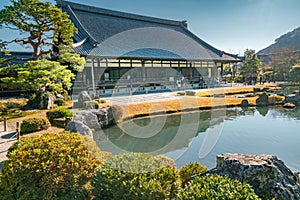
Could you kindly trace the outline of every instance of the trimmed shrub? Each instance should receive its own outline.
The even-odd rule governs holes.
[[[53,122],[53,120],[58,118],[62,118],[71,117],[73,116],[73,113],[69,110],[66,108],[57,108],[59,109],[49,111],[46,113],[47,117],[52,124]]]
[[[177,92],[177,95],[180,96],[185,96],[186,94],[186,92],[182,91],[184,92]]]
[[[60,98],[61,99],[57,99],[53,102],[58,106],[62,106],[66,105],[66,104],[65,100]]]
[[[93,180],[93,193],[96,198],[100,200],[123,199],[135,199],[139,200],[154,199],[174,199],[178,193],[179,187],[178,180],[179,182],[179,176],[177,172],[174,168],[164,164],[165,160],[158,157],[154,157],[150,154],[138,153],[127,153],[109,158],[104,165],[100,167]]]
[[[145,173],[157,170],[167,166],[173,168],[173,162],[170,166],[169,163],[165,161],[165,157],[159,156],[154,156],[150,154],[144,153],[123,153],[125,154],[121,154],[114,156],[113,156],[105,162],[105,165],[113,168],[116,169],[123,171],[135,173]]]
[[[202,166],[199,162],[193,162],[186,164],[187,165],[181,167],[179,171],[180,178],[181,180],[182,186],[184,186],[188,183],[187,182],[191,180],[192,176],[203,173],[203,172],[207,171],[208,168],[206,166]]]
[[[189,96],[195,96],[196,94],[196,92],[192,91],[186,91],[186,95]]]
[[[6,112],[8,109],[6,105],[2,103],[0,103],[0,112]]]
[[[161,165],[164,166],[169,166],[174,168],[175,170],[176,168],[176,164],[174,160],[166,156],[160,155],[154,157],[157,159],[160,163],[161,161]]]
[[[97,101],[93,100],[91,101],[85,101],[84,103],[84,107],[87,109],[98,109],[99,107],[99,103]]]
[[[1,194],[1,198],[10,200],[17,199],[30,199],[34,200],[41,199],[91,199],[91,187],[90,182],[96,170],[101,163],[85,146],[81,135],[67,132],[63,132],[59,134],[46,134],[39,136],[23,138],[14,144],[9,150],[7,155],[8,159],[3,165],[0,184]]]
[[[243,184],[236,180],[233,180],[227,177],[223,177],[219,175],[206,175],[201,177],[197,177],[193,180],[179,193],[180,199],[202,200],[213,199],[227,199],[250,200],[257,200],[259,199],[252,188],[247,184]]]
[[[100,104],[106,103],[106,100],[104,99],[94,99],[94,101],[98,102]]]
[[[106,100],[102,99],[95,99],[91,101],[85,101],[84,103],[84,107],[88,109],[97,109],[101,107],[101,104],[106,103]]]
[[[43,117],[39,118],[32,118],[24,119],[22,123],[21,124],[21,133],[24,134],[30,133],[34,132],[48,129],[51,125],[48,119]]]
[[[0,100],[0,111],[3,106],[6,110],[8,109],[17,108],[19,109],[22,108],[27,105],[28,100],[24,98],[9,98],[11,99],[4,100]]]
[[[112,157],[112,153],[110,152],[101,151],[99,147],[97,145],[95,141],[90,138],[91,137],[84,135],[86,136],[82,136],[82,140],[84,145],[92,154],[93,155],[98,159],[102,161],[104,161],[111,157]]]

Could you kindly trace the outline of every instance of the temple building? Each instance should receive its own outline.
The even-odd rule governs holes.
[[[226,53],[215,48],[202,40],[188,30],[188,26],[186,21],[176,21],[138,15],[115,11],[59,0],[57,0],[57,6],[67,13],[74,24],[78,31],[74,36],[75,45],[75,51],[86,58],[86,63],[84,71],[78,74],[74,85],[74,89],[87,87],[94,91],[98,90],[103,92],[107,89],[112,88],[125,88],[153,86],[153,90],[157,85],[168,87],[176,86],[176,81],[180,80],[185,83],[187,87],[193,88],[203,86],[204,81],[207,86],[214,86],[224,63],[235,63],[239,61],[237,56]]]

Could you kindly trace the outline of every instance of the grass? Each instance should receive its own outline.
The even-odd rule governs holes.
[[[181,112],[184,111],[197,110],[201,110],[214,108],[225,107],[229,107],[240,106],[242,100],[247,99],[250,105],[256,105],[256,99],[259,97],[251,97],[239,98],[228,96],[223,98],[201,97],[194,97],[184,96],[177,100],[164,101],[158,102],[150,102],[134,104],[125,105],[121,105],[123,112],[123,119],[133,118],[150,115]]]
[[[246,87],[228,88],[213,89],[213,90],[206,89],[197,91],[195,96],[186,95],[186,91],[183,95],[178,95],[178,99],[174,100],[163,101],[157,102],[147,102],[125,105],[120,105],[123,111],[123,115],[122,118],[123,120],[145,116],[163,114],[183,112],[183,111],[200,110],[224,107],[234,107],[239,106],[244,99],[248,100],[249,105],[255,106],[258,96],[248,95],[238,97],[233,94],[253,94],[253,88],[262,88],[266,87],[275,88],[279,86],[275,84],[267,84],[263,85],[259,85]],[[15,113],[11,112],[9,116],[6,115],[11,123],[15,123],[15,121],[21,121],[27,118],[32,117],[45,117],[45,113],[49,110],[38,110],[38,111]],[[269,99],[276,104],[277,103],[283,100],[284,97],[275,96],[277,97],[270,97]],[[68,101],[66,105],[61,107],[72,108],[72,102]],[[99,108],[107,107],[111,104],[105,103],[101,103]],[[3,105],[4,103],[11,102],[11,100],[6,100],[4,101],[0,101],[0,105]],[[13,101],[25,101],[23,100],[18,100],[14,99]],[[62,129],[57,130],[52,127],[55,132]],[[1,114],[0,116],[0,122],[1,120]]]
[[[261,88],[259,89],[268,88],[273,88],[280,89],[277,84],[265,84],[263,85],[259,85],[243,87],[229,88],[221,88],[212,90],[208,89],[205,89],[197,92],[196,95],[200,97],[211,97],[215,95],[223,94],[227,95],[236,94],[253,93],[253,89],[256,88]]]
[[[253,88],[258,88],[262,89],[266,87],[274,88],[279,86],[275,84],[267,84],[261,85],[245,87],[229,88],[223,88],[211,90],[207,89],[196,92],[196,96],[185,96],[182,91],[178,96],[178,100],[174,100],[155,102],[150,102],[125,105],[120,105],[123,110],[123,119],[127,119],[145,116],[160,114],[171,113],[175,113],[185,111],[196,110],[200,110],[224,107],[235,107],[239,106],[243,100],[247,100],[250,106],[255,106],[258,96],[250,95],[245,95],[242,98],[234,95],[235,94],[240,94],[253,93]],[[285,98],[276,96],[277,97],[270,97],[269,99],[276,104],[281,102]],[[220,97],[213,97],[217,95]]]

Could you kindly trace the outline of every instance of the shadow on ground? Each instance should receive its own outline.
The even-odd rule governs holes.
[[[14,132],[6,134],[0,137],[3,139],[12,139],[16,137],[16,133]]]
[[[2,167],[4,163],[4,161],[1,161],[0,164],[0,173],[2,171]]]

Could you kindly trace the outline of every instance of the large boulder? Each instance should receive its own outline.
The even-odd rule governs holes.
[[[50,92],[41,92],[37,93],[35,98],[29,101],[27,105],[28,106],[31,108],[38,109],[50,109],[54,107],[54,103],[56,99],[56,96]]]
[[[110,107],[106,107],[108,108],[95,109],[83,110],[79,110],[75,112],[73,117],[74,119],[82,122],[82,123],[86,125],[90,128],[96,130],[106,127],[107,127],[114,124],[114,118],[112,110]]]
[[[113,110],[109,107],[105,107],[107,108],[103,108],[96,110],[94,110],[93,113],[97,116],[98,120],[99,123],[102,128],[107,127],[114,124],[114,119],[112,111]]]
[[[286,96],[285,99],[284,103],[291,103],[296,105],[300,105],[300,93],[299,91],[295,91],[291,94]]]
[[[73,118],[82,122],[90,128],[96,130],[101,128],[101,126],[98,119],[97,115],[93,112],[98,112],[95,110],[79,110],[75,112]]]
[[[276,156],[266,155],[262,155],[256,156],[240,154],[224,154],[217,156],[217,166],[213,169],[208,172],[218,174],[224,176],[228,176],[233,179],[236,179],[244,183],[247,183],[253,186],[254,190],[259,194],[268,195],[263,198],[269,198],[273,197],[277,200],[296,200],[300,199],[300,186],[299,179],[298,175],[294,173],[280,160]]]
[[[296,105],[292,103],[285,103],[283,106],[283,108],[292,109],[296,107]]]
[[[92,140],[93,138],[93,133],[91,129],[80,121],[73,120],[69,122],[65,128],[65,130],[76,133],[78,132],[79,133],[82,135],[86,135],[89,136]]]
[[[256,102],[256,106],[268,106],[269,104],[268,95],[265,93],[263,93],[257,98]]]
[[[82,91],[79,93],[78,100],[78,107],[83,107],[85,106],[84,102],[89,101],[93,100],[92,99],[88,93],[87,91]]]

